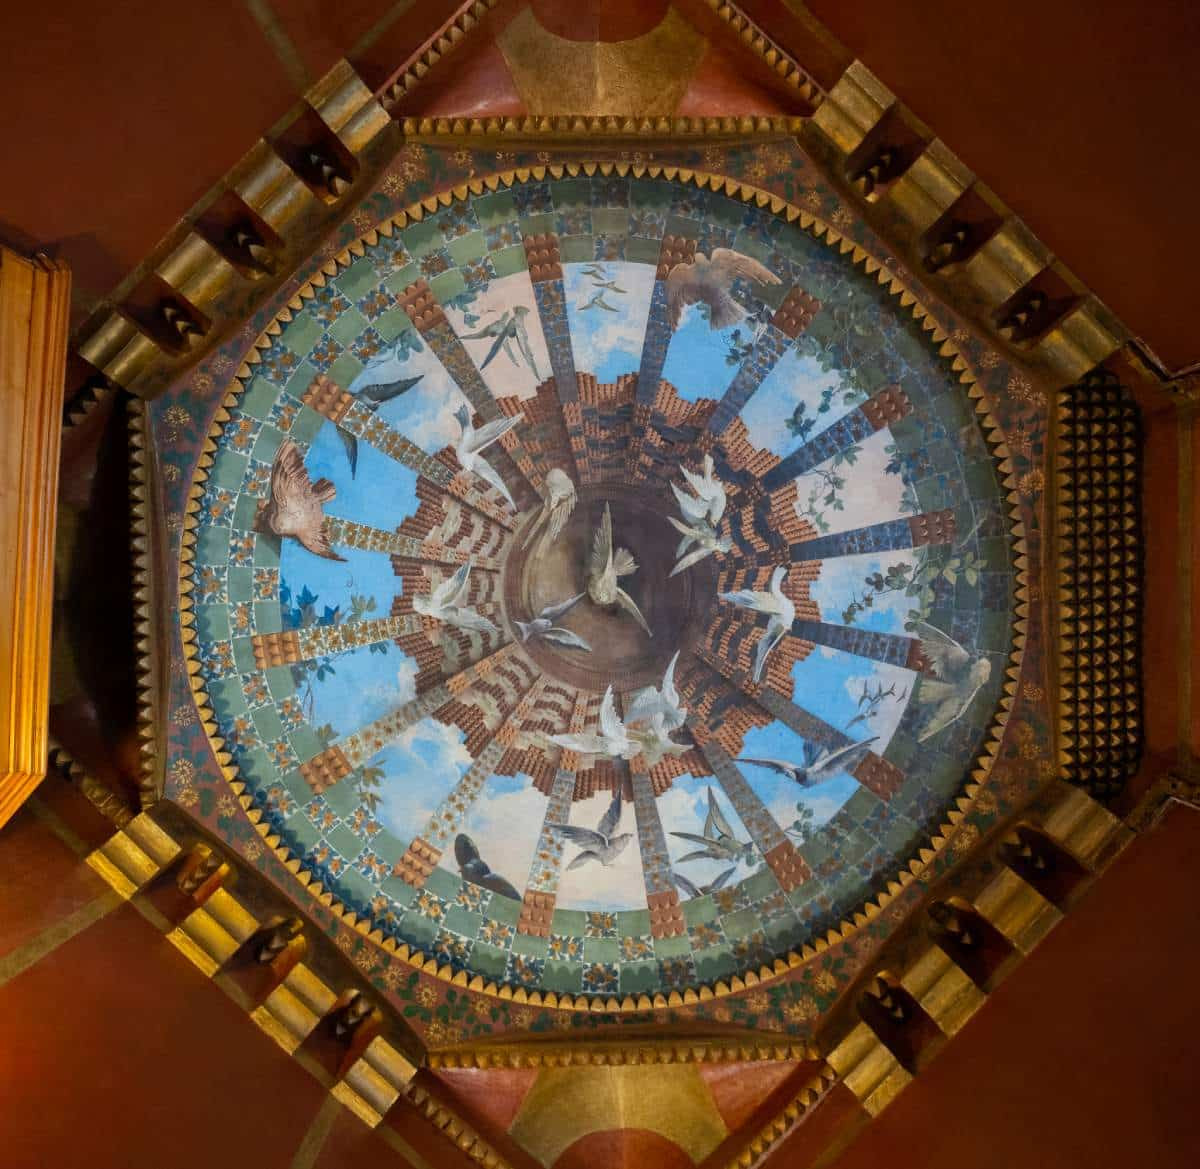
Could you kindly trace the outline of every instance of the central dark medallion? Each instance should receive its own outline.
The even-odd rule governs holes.
[[[716,574],[711,561],[671,577],[679,536],[667,520],[671,506],[654,492],[627,484],[607,483],[582,487],[577,504],[558,539],[551,543],[542,541],[509,556],[505,570],[504,597],[507,621],[528,621],[547,607],[582,592],[586,595],[558,623],[583,638],[593,648],[590,654],[533,637],[525,650],[546,673],[574,685],[602,693],[610,683],[618,692],[658,682],[675,652],[687,648],[704,632],[701,619],[716,601]],[[628,548],[638,568],[619,582],[639,608],[653,634],[649,637],[632,617],[617,606],[597,606],[586,594],[588,562],[606,503],[611,511],[614,549]]]

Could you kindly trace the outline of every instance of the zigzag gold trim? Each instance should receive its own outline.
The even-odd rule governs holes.
[[[137,730],[139,744],[138,783],[141,806],[144,811],[161,797],[163,772],[159,739],[160,715],[165,714],[158,657],[157,615],[162,611],[155,602],[154,549],[158,524],[151,519],[158,511],[150,467],[153,456],[148,434],[148,421],[145,403],[131,397],[127,403],[130,468],[131,539],[136,662]]]
[[[948,847],[986,780],[999,750],[1011,710],[1028,636],[1030,573],[1019,495],[1009,452],[986,394],[964,356],[902,277],[817,216],[749,183],[689,168],[610,161],[573,161],[497,172],[430,195],[384,221],[328,260],[259,334],[238,371],[205,439],[185,510],[179,570],[179,611],[185,663],[201,722],[224,774],[263,839],[314,898],[346,924],[400,960],[433,977],[479,993],[537,1007],[613,1014],[692,1006],[743,991],[778,978],[850,936],[873,919]],[[753,971],[679,992],[602,997],[531,991],[466,974],[384,934],[339,902],[250,808],[252,801],[217,730],[215,716],[206,694],[197,652],[191,581],[201,496],[219,436],[261,357],[260,352],[325,281],[365,254],[366,246],[458,200],[524,181],[597,174],[674,179],[769,209],[847,255],[909,310],[966,389],[1006,489],[1016,581],[1013,643],[1006,672],[1008,682],[961,797],[930,840],[881,892],[824,935]]]
[[[524,140],[535,140],[540,144],[573,144],[582,136],[591,139],[588,145],[594,148],[597,139],[621,142],[642,142],[665,138],[718,142],[736,139],[789,137],[798,134],[806,121],[805,117],[752,115],[733,117],[640,117],[576,115],[543,115],[479,118],[410,117],[402,119],[401,126],[406,138],[415,141],[453,140],[455,144],[491,144],[507,147]]]
[[[579,1038],[558,1042],[551,1040],[535,1043],[506,1042],[433,1049],[428,1052],[427,1060],[429,1068],[466,1069],[563,1067],[578,1066],[626,1066],[642,1064],[682,1063],[710,1064],[729,1063],[808,1061],[822,1058],[818,1048],[810,1043],[798,1043],[789,1039],[773,1040],[761,1033],[746,1037],[694,1036],[665,1039],[620,1040],[620,1044]]]
[[[775,1146],[810,1112],[818,1105],[838,1079],[837,1073],[826,1064],[800,1090],[783,1108],[778,1114],[764,1125],[750,1139],[740,1153],[726,1164],[726,1169],[749,1169]]]
[[[386,90],[381,102],[385,109],[390,110],[416,89],[439,62],[454,52],[497,4],[498,0],[470,0],[442,25],[403,67],[403,72]]]

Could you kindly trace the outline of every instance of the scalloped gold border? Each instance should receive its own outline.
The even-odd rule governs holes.
[[[331,259],[294,295],[256,339],[215,416],[201,450],[186,506],[180,543],[179,612],[185,664],[201,723],[224,775],[265,843],[308,891],[346,925],[417,970],[471,991],[531,1006],[614,1014],[692,1006],[766,983],[802,965],[872,920],[935,861],[972,805],[997,756],[1014,701],[1028,635],[1030,604],[1030,568],[1019,494],[1009,451],[977,378],[962,353],[901,277],[818,216],[749,183],[689,168],[616,162],[566,162],[510,170],[471,180],[421,199],[360,237]],[[998,707],[964,789],[935,835],[878,895],[823,936],[754,971],[685,990],[618,998],[535,991],[471,977],[371,928],[370,921],[345,908],[272,833],[255,807],[220,736],[200,673],[191,578],[203,486],[217,450],[216,442],[259,358],[259,354],[327,280],[365,254],[366,247],[453,202],[523,182],[598,174],[681,181],[770,209],[851,258],[910,310],[967,390],[1007,494],[1016,588],[1012,648]]]

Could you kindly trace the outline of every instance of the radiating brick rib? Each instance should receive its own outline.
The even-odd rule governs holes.
[[[920,670],[924,664],[919,640],[911,637],[820,621],[798,618],[792,624],[792,636],[800,639],[855,655],[859,657],[903,668]]]
[[[478,416],[487,422],[502,418],[502,411],[462,341],[457,335],[429,286],[423,279],[407,287],[398,299],[433,354],[446,370]],[[489,449],[486,456],[504,480],[514,497],[538,493],[541,483],[541,472],[525,451],[519,438],[519,426]]]
[[[448,486],[453,475],[453,469],[418,448],[370,409],[324,375],[317,375],[303,394],[303,402],[316,412],[395,461],[442,487]]]
[[[793,451],[762,477],[762,487],[769,492],[777,490],[796,478],[868,438],[877,431],[904,417],[911,412],[911,403],[900,386],[886,386],[866,402],[850,411],[823,431]]]
[[[406,534],[402,530],[388,531],[339,517],[326,516],[325,530],[331,544],[423,562],[430,562],[449,565],[459,565],[470,560],[474,568],[497,572],[502,568],[500,560],[494,557],[482,555],[435,538],[422,539]]]
[[[394,640],[417,631],[421,625],[419,618],[410,615],[328,625],[315,625],[299,630],[253,635],[251,642],[257,668],[264,669],[293,664],[328,655]]]
[[[526,235],[523,242],[535,300],[550,359],[552,372],[571,451],[580,481],[585,482],[590,480],[586,447],[583,437],[583,422],[579,399],[576,370],[568,318],[558,237],[553,233]]]
[[[327,759],[344,761],[348,771],[364,764],[414,724],[437,711],[462,694],[477,680],[484,677],[507,657],[516,652],[517,647],[509,643],[443,682],[418,695],[389,713],[344,737],[310,760],[301,762],[301,771],[307,779],[306,768],[322,774],[329,766]]]
[[[671,862],[652,781],[645,771],[633,770],[631,776],[637,835],[651,921],[651,932],[653,937],[681,936],[686,929],[673,876]]]
[[[517,926],[518,933],[543,937],[549,936],[561,868],[563,849],[561,835],[551,825],[568,823],[575,784],[575,770],[560,768],[556,773],[547,801],[544,817],[523,899],[522,908]]]
[[[750,353],[744,360],[708,421],[707,430],[712,436],[722,435],[748,402],[800,334],[807,328],[820,308],[820,302],[797,287],[792,287],[769,323],[760,330]]]
[[[740,818],[755,845],[785,891],[791,891],[811,876],[810,869],[746,779],[732,758],[716,740],[711,738],[699,745],[715,777]]]
[[[956,523],[953,508],[901,518],[796,542],[790,545],[791,560],[819,560],[953,543],[956,537]]]

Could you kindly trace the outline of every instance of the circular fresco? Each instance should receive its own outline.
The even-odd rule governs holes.
[[[458,201],[402,230],[381,228],[310,284],[261,338],[201,479],[192,580],[201,682],[240,777],[280,843],[328,892],[398,941],[485,980],[560,992],[639,993],[693,986],[770,964],[828,929],[883,887],[945,819],[996,711],[1011,634],[1012,567],[998,477],[964,388],[907,308],[847,255],[769,211],[677,181],[603,177],[527,183]]]

